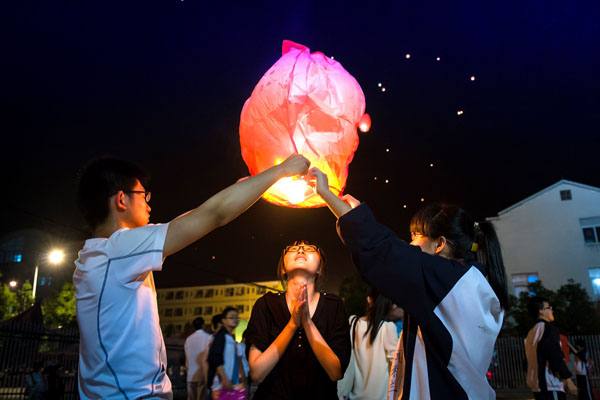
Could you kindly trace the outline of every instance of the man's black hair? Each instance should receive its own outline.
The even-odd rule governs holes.
[[[201,317],[197,317],[199,318],[195,318],[193,322],[193,327],[194,325],[195,330],[199,330],[203,328],[204,324],[205,323],[203,318]]]
[[[528,310],[531,316],[537,320],[539,317],[539,311],[544,309],[544,302],[549,303],[548,299],[542,296],[534,296],[529,299],[528,308]]]
[[[222,319],[226,318],[228,313],[232,311],[234,311],[237,313],[239,313],[237,308],[230,306],[228,306],[222,311],[221,315],[221,319]]]
[[[90,163],[83,167],[79,174],[78,185],[78,205],[87,223],[92,230],[96,229],[99,225],[105,221],[109,214],[109,198],[121,190],[125,191],[132,190],[135,186],[138,179],[147,191],[148,190],[149,176],[145,171],[132,162],[110,157],[103,157],[91,161]]]

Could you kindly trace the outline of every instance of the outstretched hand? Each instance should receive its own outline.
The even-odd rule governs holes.
[[[322,195],[328,191],[329,191],[328,176],[315,166],[308,171],[308,177],[312,178],[316,178],[316,190],[319,195]]]
[[[303,156],[297,153],[293,153],[285,160],[279,165],[283,170],[283,176],[288,176],[305,175],[310,167],[310,161]]]

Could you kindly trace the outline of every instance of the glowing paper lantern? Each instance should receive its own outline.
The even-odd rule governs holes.
[[[284,41],[281,58],[268,70],[258,83],[243,108],[239,127],[242,156],[251,174],[255,175],[279,163],[293,152],[298,152],[310,160],[312,166],[318,167],[328,176],[330,188],[336,195],[341,195],[345,187],[349,166],[359,142],[357,128],[365,111],[365,98],[359,84],[337,61],[318,52],[311,54],[308,47],[289,41]],[[326,204],[303,179],[296,177],[280,179],[262,197],[273,204],[293,207],[320,207]]]

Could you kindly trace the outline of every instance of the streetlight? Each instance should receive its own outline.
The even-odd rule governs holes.
[[[52,249],[47,255],[47,260],[49,263],[54,265],[59,264],[64,260],[64,254],[63,250],[57,249]],[[37,281],[39,269],[39,258],[36,264],[34,273],[34,277],[32,293],[32,297],[35,301],[37,285]]]
[[[11,288],[15,288],[17,285],[17,281],[13,280],[12,279],[9,283],[9,285]]]

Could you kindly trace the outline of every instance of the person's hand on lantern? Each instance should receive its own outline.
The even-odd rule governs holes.
[[[325,193],[330,192],[328,179],[327,175],[322,172],[321,170],[316,167],[312,167],[308,172],[307,177],[308,179],[312,178],[316,178],[316,191],[322,198]]]
[[[284,177],[294,176],[301,175],[301,176],[306,174],[311,164],[309,160],[300,154],[296,153],[293,153],[278,166],[284,171],[282,175]]]
[[[316,178],[316,189],[317,193],[326,203],[329,208],[336,217],[339,218],[361,203],[352,196],[347,197],[346,201],[336,196],[329,188],[327,175],[315,167],[310,169],[308,173],[309,178]],[[354,206],[347,202],[350,198],[354,202]]]

